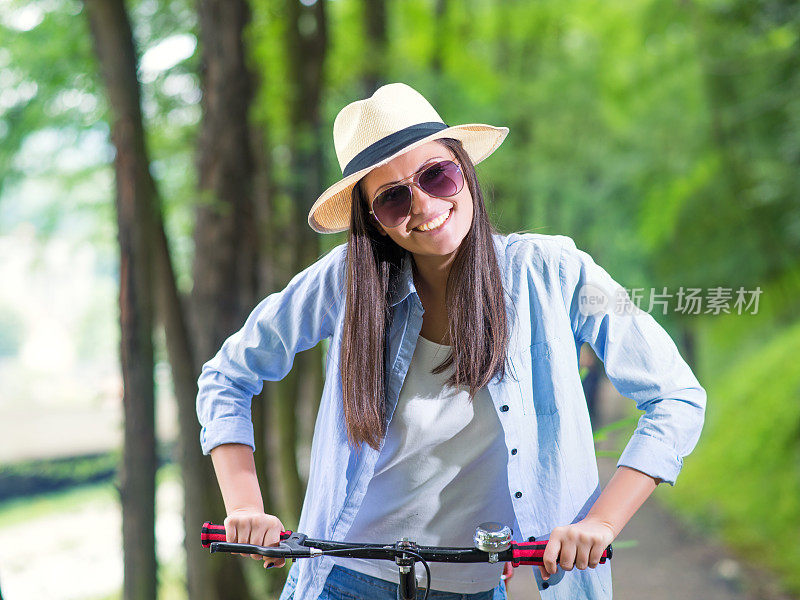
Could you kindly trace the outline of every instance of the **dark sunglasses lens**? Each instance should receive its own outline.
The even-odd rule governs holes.
[[[426,193],[434,196],[443,198],[452,196],[461,191],[464,183],[464,178],[458,166],[453,161],[442,161],[431,166],[421,173],[419,177],[419,185]]]
[[[411,195],[408,186],[395,186],[384,191],[373,201],[373,212],[377,218],[384,227],[395,227],[403,221],[409,213],[411,205]]]

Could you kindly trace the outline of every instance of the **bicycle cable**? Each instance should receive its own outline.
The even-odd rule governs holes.
[[[430,589],[431,575],[430,569],[427,561],[418,553],[414,551],[405,549],[398,549],[391,547],[387,547],[386,550],[395,552],[397,554],[408,554],[417,558],[424,566],[426,573],[426,585],[425,594],[422,600],[427,600]],[[332,549],[328,550],[323,550],[319,553],[324,555],[331,554],[336,554],[349,551],[356,549],[362,549],[364,546],[352,546],[354,547]]]

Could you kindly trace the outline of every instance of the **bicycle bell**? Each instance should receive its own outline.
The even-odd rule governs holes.
[[[474,536],[474,544],[477,549],[490,553],[496,553],[504,551],[511,547],[512,533],[511,529],[507,526],[497,522],[484,522],[477,526]]]

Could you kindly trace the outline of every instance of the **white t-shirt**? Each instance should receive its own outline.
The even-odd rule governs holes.
[[[374,473],[359,511],[344,542],[393,543],[405,536],[421,545],[472,547],[475,527],[482,522],[496,521],[515,527],[515,518],[507,482],[507,449],[499,419],[486,388],[480,389],[471,404],[466,387],[455,389],[444,384],[453,371],[453,366],[437,376],[430,372],[449,355],[450,348],[425,339],[420,334]],[[492,589],[498,584],[504,563],[479,563],[461,564],[430,562],[432,589],[461,593],[476,593]],[[394,562],[330,556],[337,565],[398,584],[398,567]],[[426,585],[425,567],[417,561],[416,574],[419,585]]]

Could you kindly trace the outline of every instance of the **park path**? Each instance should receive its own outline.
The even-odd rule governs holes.
[[[770,574],[759,571],[736,558],[721,545],[689,529],[671,514],[654,495],[646,501],[622,531],[617,541],[636,540],[636,547],[619,549],[612,560],[614,600],[794,600],[789,596],[781,593],[771,581]],[[619,395],[606,378],[602,387],[598,419],[601,425],[625,417],[632,401]],[[519,568],[508,583],[509,600],[530,600],[540,597],[529,568]],[[598,461],[601,482],[604,487],[616,469],[616,459],[601,457]],[[598,448],[612,450],[619,446],[612,437],[598,444]],[[658,492],[670,493],[667,488]]]

